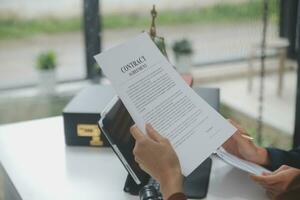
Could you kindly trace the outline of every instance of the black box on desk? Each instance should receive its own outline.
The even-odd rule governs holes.
[[[104,136],[102,137],[101,131],[98,126],[98,122],[102,116],[100,114],[105,107],[109,102],[116,94],[111,86],[93,85],[89,86],[78,93],[66,106],[63,111],[64,124],[65,140],[67,145],[94,146],[109,146],[108,142]]]

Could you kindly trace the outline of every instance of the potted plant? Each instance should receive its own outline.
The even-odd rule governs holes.
[[[55,52],[50,50],[43,52],[38,55],[36,65],[37,68],[39,73],[39,85],[41,93],[47,95],[53,95],[55,92],[55,82],[56,84],[55,75],[55,70],[57,65],[57,61]]]
[[[189,72],[192,65],[192,58],[193,50],[192,45],[190,41],[186,39],[182,39],[182,40],[175,41],[172,47],[173,51],[175,55],[176,65],[176,69],[181,73],[185,73]]]

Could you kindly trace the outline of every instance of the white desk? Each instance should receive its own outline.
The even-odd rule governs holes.
[[[6,173],[19,195],[20,199],[27,200],[105,200],[139,199],[138,198],[127,194],[122,191],[124,183],[127,173],[118,159],[109,148],[71,147],[65,146],[64,141],[63,121],[61,117],[45,119],[0,126],[0,161]],[[211,200],[224,199],[238,200],[241,199],[267,199],[262,189],[250,181],[246,174],[229,166],[220,160],[214,158],[207,199]]]

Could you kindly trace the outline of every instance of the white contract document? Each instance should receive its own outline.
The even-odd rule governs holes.
[[[258,165],[239,158],[227,152],[224,148],[220,147],[216,152],[217,155],[223,160],[229,164],[237,168],[252,174],[257,175],[261,175],[263,172],[270,173],[272,172],[263,167]]]
[[[160,134],[169,139],[175,150],[179,158],[181,165],[183,174],[187,176],[195,169],[233,134],[237,130],[189,87],[152,41],[150,37],[147,33],[142,33],[135,38],[95,56],[96,60],[105,74],[111,82],[118,95],[134,120],[138,127],[145,133],[145,123],[150,123]]]

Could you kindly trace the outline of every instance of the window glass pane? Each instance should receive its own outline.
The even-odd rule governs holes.
[[[81,29],[82,1],[77,1],[65,0],[61,1],[39,0],[2,0],[0,6],[0,57],[1,61],[0,72],[0,89],[37,84],[39,81],[39,73],[36,67],[38,55],[43,52],[51,50],[56,54],[57,65],[56,72],[56,77],[57,81],[62,81],[78,79],[82,79],[86,77],[84,54],[84,43]]]
[[[149,31],[151,20],[150,10],[155,3],[158,14],[155,21],[158,36],[164,37],[165,45],[169,59],[181,73],[190,73],[194,79],[194,86],[211,87],[219,87],[221,91],[222,114],[226,117],[231,117],[243,125],[253,136],[257,138],[256,121],[258,116],[260,83],[260,57],[263,26],[262,18],[263,10],[263,1],[259,0],[187,0],[183,1],[165,0],[99,0],[102,30],[100,34],[102,41],[101,45],[103,50],[107,49],[137,35],[142,31]],[[59,1],[43,0],[2,0],[0,6],[0,89],[31,85],[40,85],[42,80],[39,72],[36,68],[38,55],[43,52],[50,50],[55,52],[57,61],[56,76],[57,81],[86,79],[85,52],[82,24],[83,18],[83,0],[63,0]],[[289,148],[294,128],[294,120],[296,88],[296,61],[285,57],[285,53],[289,54],[287,40],[279,37],[280,4],[285,1],[270,0],[268,12],[266,63],[266,71],[264,79],[264,110],[263,120],[264,124],[262,145]],[[86,82],[72,90],[58,89],[55,96],[55,100],[46,103],[40,98],[35,98],[40,94],[25,96],[19,95],[13,98],[1,92],[0,106],[7,115],[0,119],[0,123],[4,123],[49,116],[59,115],[65,104],[82,88],[86,86]],[[19,105],[19,114],[14,113],[12,108]],[[35,108],[35,112],[30,112],[30,108]],[[40,111],[43,106],[49,109]],[[285,66],[284,70],[279,66]]]

